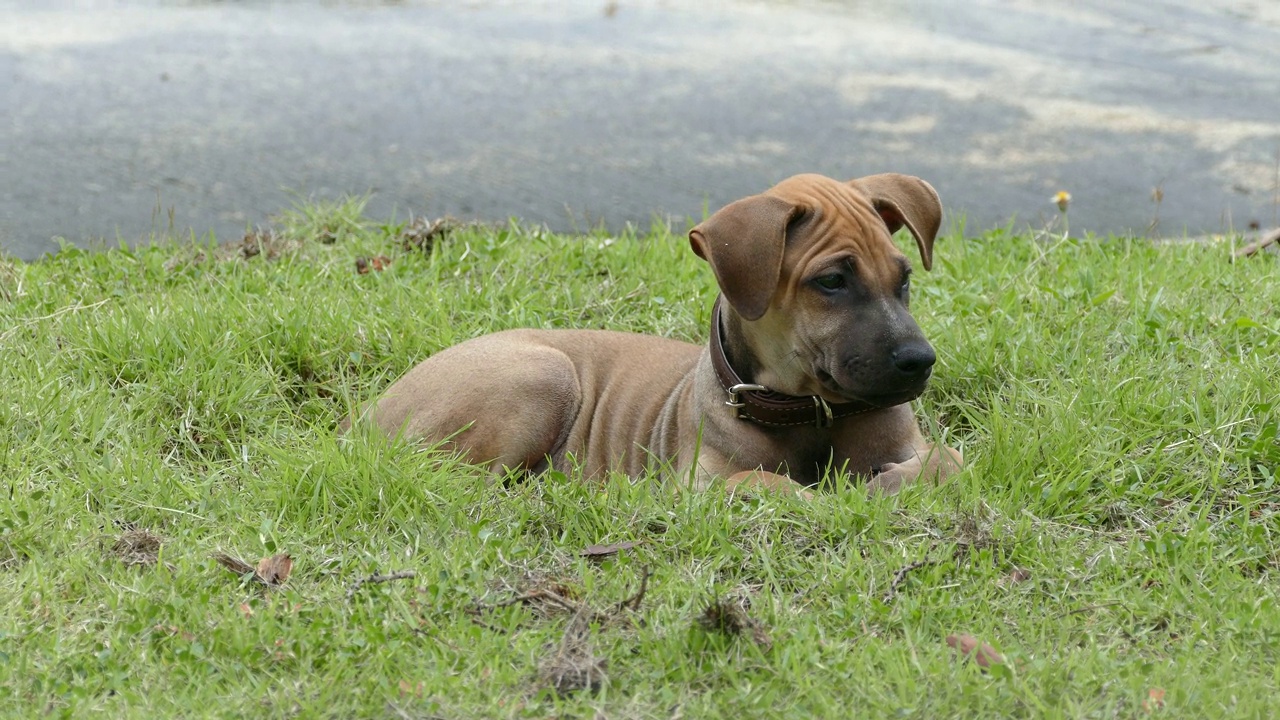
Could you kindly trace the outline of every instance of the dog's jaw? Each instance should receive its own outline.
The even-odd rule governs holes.
[[[821,396],[829,402],[837,403],[848,402],[859,402],[882,407],[889,407],[912,401],[922,395],[927,387],[928,374],[918,382],[888,391],[876,390],[868,390],[848,384],[839,383],[833,374],[820,367],[815,367],[813,373],[816,380],[822,388]]]

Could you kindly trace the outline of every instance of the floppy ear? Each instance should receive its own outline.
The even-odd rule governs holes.
[[[892,234],[905,225],[916,239],[925,271],[932,268],[932,250],[941,222],[942,208],[938,195],[931,185],[917,177],[893,173],[888,173],[869,176],[849,181],[850,185],[859,190],[868,198]]]
[[[756,320],[766,312],[780,277],[787,227],[799,209],[793,204],[772,196],[756,195],[729,204],[692,229],[688,235],[695,254],[709,262],[723,294],[733,308],[746,320]]]

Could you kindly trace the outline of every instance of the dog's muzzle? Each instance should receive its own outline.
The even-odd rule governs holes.
[[[734,418],[772,427],[802,426],[808,425],[823,429],[831,427],[835,420],[890,406],[862,401],[833,404],[816,395],[796,396],[776,392],[765,386],[743,381],[730,364],[724,349],[721,316],[721,298],[718,297],[713,308],[711,323],[710,353],[713,367],[718,380],[727,397],[725,404]],[[920,394],[898,400],[894,405],[910,401]]]

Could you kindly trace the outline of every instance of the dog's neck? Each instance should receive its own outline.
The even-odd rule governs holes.
[[[759,364],[757,358],[747,342],[743,338],[741,324],[745,321],[734,312],[725,312],[722,307],[722,299],[718,299],[713,310],[713,332],[719,332],[720,351],[728,366],[739,382],[748,384],[757,382]]]

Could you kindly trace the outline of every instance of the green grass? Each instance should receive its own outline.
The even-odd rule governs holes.
[[[913,309],[941,356],[931,388],[917,404],[924,426],[965,449],[968,468],[948,485],[874,499],[845,482],[813,501],[679,493],[654,481],[614,478],[601,485],[557,475],[505,487],[486,485],[478,469],[374,437],[335,438],[335,421],[431,352],[478,334],[512,326],[617,328],[701,340],[716,288],[680,233],[560,236],[522,227],[460,229],[428,251],[401,248],[402,226],[367,222],[353,203],[311,207],[283,218],[275,251],[229,259],[189,245],[63,253],[33,264],[0,259],[0,712],[9,716],[586,717],[1148,717],[1272,716],[1280,693],[1280,500],[1274,479],[1280,468],[1280,272],[1274,255],[1233,262],[1224,246],[1162,245],[1118,239],[1040,241],[1004,232],[940,239],[935,272],[917,277]],[[288,551],[296,563],[284,586],[269,590],[224,569],[210,557],[220,550],[249,560]],[[967,632],[995,645],[1007,662],[989,672],[956,659],[944,638]],[[604,661],[601,687],[560,696],[551,689],[557,664]],[[747,603],[757,632],[719,632],[700,621],[710,603]],[[163,540],[156,563],[129,564],[116,541],[148,532]],[[602,563],[579,556],[589,544],[639,542]],[[356,273],[356,257],[389,256],[386,270]],[[413,578],[355,587],[361,577],[410,570]],[[647,567],[647,589],[635,611],[614,608],[635,592]],[[1163,711],[1147,699],[1164,689]],[[531,591],[529,603],[501,604]]]

